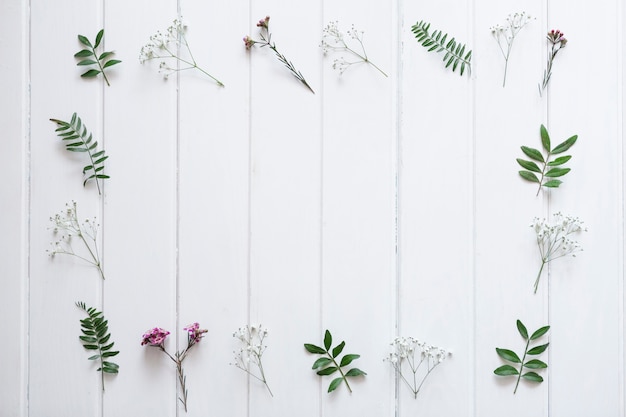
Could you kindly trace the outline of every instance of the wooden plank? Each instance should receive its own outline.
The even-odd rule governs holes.
[[[179,142],[179,310],[178,328],[196,320],[208,332],[202,343],[193,348],[186,365],[189,388],[189,413],[195,415],[246,415],[249,402],[242,400],[248,393],[246,374],[229,364],[235,361],[233,351],[241,348],[232,333],[248,322],[249,157],[250,147],[248,110],[250,95],[248,59],[242,39],[248,28],[248,3],[232,3],[185,2],[180,11],[188,25],[187,38],[197,61],[224,83],[226,87],[220,87],[209,78],[195,71],[180,73]],[[225,39],[233,40],[225,48]],[[181,348],[186,344],[180,336]]]
[[[0,318],[0,333],[10,336],[0,346],[0,355],[4,358],[12,358],[5,363],[4,371],[0,377],[0,403],[7,417],[16,417],[23,414],[27,406],[27,355],[25,349],[27,341],[27,267],[25,254],[27,249],[27,216],[24,211],[27,201],[27,163],[28,139],[24,115],[29,111],[26,92],[28,61],[28,25],[24,6],[19,3],[0,3],[0,16],[4,17],[0,30],[0,50],[4,51],[5,58],[0,64],[0,88],[7,99],[11,97],[12,105],[3,105],[4,131],[6,139],[0,157],[0,163],[4,180],[0,184],[0,198],[3,214],[0,218],[0,227],[3,231],[4,236],[0,243],[0,263],[7,278],[3,283],[3,289],[0,293]]]
[[[620,106],[622,78],[619,52],[623,47],[620,37],[621,25],[616,16],[620,16],[621,2],[606,0],[593,7],[582,5],[574,10],[557,0],[549,2],[549,29],[561,29],[568,40],[566,49],[556,57],[548,94],[550,128],[556,144],[574,134],[578,134],[579,140],[567,153],[573,156],[568,165],[572,171],[564,177],[562,187],[554,192],[551,199],[551,210],[565,212],[581,218],[587,225],[589,232],[575,237],[585,250],[575,258],[565,258],[552,263],[550,271],[550,312],[553,325],[551,351],[551,410],[553,414],[593,414],[611,416],[623,415],[623,303],[624,239],[623,230],[615,225],[623,223],[623,203],[624,199],[622,127],[623,112]],[[603,42],[596,43],[583,28],[593,21],[603,21]],[[610,365],[593,364],[585,368],[583,377],[575,365],[594,356],[601,350],[602,363]],[[586,51],[593,51],[590,56],[604,57],[601,66],[586,57]],[[599,112],[591,110],[598,105]]]
[[[111,87],[105,90],[106,143],[109,156],[108,171],[111,176],[106,188],[105,223],[107,275],[104,304],[119,355],[120,374],[108,383],[104,403],[105,414],[109,416],[135,414],[166,416],[175,415],[178,408],[175,364],[156,348],[140,346],[144,330],[159,326],[171,332],[164,345],[171,354],[178,348],[177,340],[183,340],[177,320],[177,218],[176,191],[177,155],[177,87],[175,77],[165,81],[158,71],[159,62],[150,61],[141,66],[138,61],[140,50],[158,30],[165,31],[177,16],[177,2],[169,0],[132,2],[106,1],[106,47],[116,51],[116,56],[123,61],[111,74]]]
[[[250,380],[250,416],[281,415],[298,415],[304,410],[313,415],[320,413],[318,380],[308,373],[312,363],[303,346],[319,329],[320,241],[321,153],[319,56],[317,52],[320,2],[288,3],[273,0],[262,5],[251,3],[247,34],[258,40],[260,28],[254,25],[269,15],[272,40],[280,52],[301,72],[316,94],[310,91],[293,76],[267,47],[249,50],[250,92],[250,232],[249,319],[251,324],[260,323],[268,329],[267,350],[263,357],[263,363],[274,397],[269,396],[264,387],[256,381]],[[288,363],[288,374],[283,374]]]
[[[33,415],[63,416],[72,415],[91,415],[100,411],[101,391],[100,378],[93,363],[87,360],[90,355],[79,342],[80,328],[79,320],[85,317],[74,304],[78,300],[94,306],[99,306],[102,280],[95,268],[70,256],[57,254],[53,260],[45,254],[52,242],[60,237],[53,234],[49,218],[66,210],[66,204],[76,201],[79,221],[96,217],[101,220],[100,206],[101,200],[93,183],[83,187],[81,168],[87,163],[82,154],[69,153],[54,131],[57,126],[48,119],[53,118],[69,121],[73,112],[78,113],[89,130],[100,140],[102,131],[101,108],[101,82],[95,79],[87,80],[79,78],[82,72],[73,56],[81,47],[76,35],[83,34],[91,39],[96,36],[101,16],[101,7],[98,2],[87,4],[71,5],[67,2],[60,3],[30,2],[31,35],[30,40],[30,99],[31,103],[30,124],[30,200],[29,267],[30,271],[29,294],[29,349],[28,412]],[[73,242],[76,252],[86,251],[79,242]],[[65,16],[61,20],[50,16]]]
[[[321,300],[322,328],[312,341],[322,343],[324,330],[329,329],[334,337],[333,346],[345,340],[344,354],[354,353],[362,356],[345,369],[355,367],[367,372],[366,376],[349,379],[352,394],[343,383],[333,393],[325,393],[333,377],[321,377],[323,415],[392,415],[394,411],[393,390],[393,375],[383,360],[388,351],[388,343],[393,337],[395,273],[395,171],[394,87],[393,78],[385,77],[374,68],[365,64],[353,65],[341,75],[331,67],[335,59],[355,61],[356,57],[339,53],[329,54],[323,60],[323,86],[322,223],[322,275]],[[396,66],[392,60],[394,47],[394,17],[388,4],[370,1],[355,9],[351,4],[326,1],[323,8],[324,26],[335,20],[348,44],[359,51],[358,46],[346,31],[354,29],[360,32],[369,58],[391,77]]]
[[[471,30],[471,10],[468,2],[449,1],[424,6],[403,2],[403,40],[402,80],[400,85],[401,131],[399,178],[399,311],[398,336],[409,337],[454,352],[429,375],[416,398],[403,381],[398,379],[399,410],[402,414],[447,415],[469,415],[472,406],[473,350],[473,296],[474,284],[472,254],[474,248],[473,235],[473,169],[472,92],[476,69],[472,66],[461,76],[459,67],[455,72],[444,67],[443,53],[430,52],[418,42],[411,28],[421,21],[431,23],[430,34],[439,29],[474,51],[476,47]],[[419,384],[429,363],[425,361],[417,375]],[[413,374],[405,368],[405,375],[411,382]],[[419,349],[416,356],[419,361],[421,355]],[[452,396],[457,400],[447,401]]]
[[[517,172],[521,169],[515,158],[526,158],[519,146],[541,147],[539,127],[543,120],[543,106],[537,91],[537,73],[525,68],[540,68],[542,63],[540,25],[542,11],[538,5],[502,3],[497,5],[486,5],[476,9],[475,42],[482,46],[475,55],[476,62],[480,62],[481,77],[476,79],[475,92],[475,247],[474,251],[475,275],[475,415],[506,413],[512,415],[543,414],[547,413],[549,388],[548,383],[538,385],[522,380],[515,394],[516,377],[495,376],[494,369],[508,363],[496,354],[495,348],[508,348],[523,356],[526,341],[518,333],[516,325],[518,318],[531,332],[549,323],[546,288],[540,286],[538,293],[533,294],[533,284],[540,262],[534,233],[528,226],[534,217],[544,217],[546,213],[545,194],[536,195],[536,185],[524,181]],[[504,59],[489,28],[497,24],[506,25],[507,16],[522,12],[537,17],[517,34],[509,60],[506,86],[502,87]],[[543,377],[549,379],[549,372],[541,371]],[[521,401],[525,403],[524,407],[513,406]],[[545,353],[539,358],[549,362]]]

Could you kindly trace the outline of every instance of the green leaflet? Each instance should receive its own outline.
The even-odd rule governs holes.
[[[83,174],[85,177],[83,183],[83,187],[91,180],[95,180],[99,194],[101,194],[100,180],[109,178],[109,176],[102,173],[104,169],[104,161],[109,157],[105,155],[105,150],[97,151],[98,143],[88,131],[86,127],[76,113],[73,113],[71,120],[68,122],[56,119],[49,119],[59,127],[55,130],[57,134],[65,143],[67,150],[73,152],[82,152],[88,155],[90,163],[83,168]]]
[[[115,53],[111,51],[104,52],[99,55],[97,54],[96,50],[100,45],[104,35],[104,29],[101,29],[96,36],[95,44],[92,45],[88,38],[82,35],[78,35],[78,40],[87,49],[83,49],[75,53],[74,57],[80,59],[77,65],[80,66],[89,66],[94,65],[98,67],[96,68],[89,69],[82,74],[81,77],[86,78],[96,77],[97,75],[102,74],[107,85],[110,86],[109,81],[105,73],[104,69],[123,62],[119,60],[109,59],[109,57]]]
[[[538,195],[542,187],[551,188],[555,188],[559,187],[562,181],[553,178],[565,176],[571,169],[562,166],[571,159],[570,155],[561,156],[551,160],[554,155],[567,151],[577,140],[577,135],[572,136],[552,149],[550,137],[548,132],[543,123],[540,127],[540,135],[543,149],[548,153],[545,157],[539,150],[525,146],[521,146],[522,151],[530,160],[518,158],[515,160],[525,170],[519,171],[519,175],[525,180],[539,184],[537,194]]]
[[[98,353],[89,357],[88,360],[99,360],[100,366],[96,371],[102,373],[102,386],[104,391],[104,373],[117,374],[119,371],[119,365],[104,359],[118,355],[120,352],[111,350],[115,343],[108,343],[111,336],[108,332],[108,322],[104,317],[102,312],[98,311],[94,307],[87,308],[84,302],[76,302],[76,306],[83,310],[87,314],[87,318],[80,320],[83,336],[79,336],[84,348],[88,350],[97,350]]]
[[[529,381],[539,383],[543,381],[542,377],[533,371],[522,373],[523,368],[533,369],[537,370],[549,367],[546,363],[538,359],[534,359],[526,360],[527,356],[535,356],[544,352],[548,348],[549,343],[529,348],[531,342],[546,334],[551,326],[544,326],[537,330],[529,337],[526,326],[518,319],[516,325],[519,333],[526,342],[524,353],[521,359],[516,353],[508,349],[496,348],[496,352],[502,359],[519,365],[519,369],[509,364],[503,365],[494,370],[494,374],[501,376],[517,376],[517,380],[514,391],[516,393],[519,383],[522,378]]]
[[[309,352],[315,354],[320,354],[326,356],[316,359],[311,369],[318,369],[316,373],[321,376],[331,375],[338,371],[341,376],[334,378],[331,382],[328,388],[329,393],[335,390],[343,381],[351,393],[352,391],[347,379],[349,377],[363,376],[367,373],[357,368],[352,368],[344,373],[343,368],[361,356],[357,354],[345,354],[337,363],[337,361],[345,346],[345,342],[343,341],[331,349],[332,345],[332,334],[326,329],[324,337],[324,348],[311,344],[304,344],[305,349]]]
[[[423,21],[420,21],[411,27],[411,29],[415,36],[418,42],[422,44],[429,52],[437,52],[435,53],[445,52],[443,60],[446,69],[451,67],[453,72],[459,68],[459,72],[462,77],[466,68],[470,74],[471,68],[471,62],[472,50],[466,51],[466,46],[457,42],[453,37],[448,40],[448,34],[443,34],[439,29],[429,34],[430,24]]]

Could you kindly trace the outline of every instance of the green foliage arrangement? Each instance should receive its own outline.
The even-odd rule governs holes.
[[[99,195],[101,192],[100,184],[98,180],[110,178],[101,172],[104,170],[104,161],[109,157],[105,155],[105,150],[97,150],[98,142],[94,140],[92,134],[88,132],[86,127],[76,113],[73,114],[69,123],[58,119],[49,119],[59,126],[55,131],[60,138],[65,142],[67,150],[73,152],[82,152],[88,155],[90,163],[83,168],[83,175],[88,174],[83,183],[83,187],[91,180],[95,180]]]
[[[472,51],[465,52],[466,46],[457,42],[453,37],[448,40],[448,34],[442,34],[441,30],[436,30],[431,34],[429,33],[430,23],[420,21],[411,28],[418,42],[428,49],[429,52],[434,51],[438,53],[446,51],[443,59],[446,68],[452,66],[453,73],[458,67],[460,74],[462,76],[467,66],[468,74],[471,72],[471,62]]]
[[[497,354],[505,360],[519,365],[519,369],[507,364],[499,367],[493,371],[497,376],[513,376],[517,375],[517,380],[514,391],[515,394],[521,378],[532,382],[543,383],[543,378],[534,371],[529,371],[524,373],[524,368],[536,370],[549,367],[545,362],[537,359],[533,359],[526,361],[526,357],[539,355],[545,351],[548,347],[549,343],[536,346],[530,349],[530,342],[537,339],[547,333],[551,326],[545,326],[538,329],[529,337],[527,329],[521,321],[517,319],[517,329],[526,342],[526,345],[522,359],[514,352],[508,349],[496,348]]]
[[[555,188],[559,187],[562,181],[554,178],[561,177],[570,172],[570,168],[564,168],[563,165],[571,159],[570,155],[561,156],[551,160],[554,155],[560,154],[570,149],[576,143],[578,136],[576,135],[572,136],[552,149],[551,144],[550,137],[547,130],[543,124],[540,126],[540,134],[543,148],[548,153],[545,157],[540,150],[521,145],[521,149],[524,154],[534,161],[517,158],[516,162],[526,170],[519,171],[519,175],[525,180],[539,184],[537,196],[541,190],[541,187]],[[536,163],[538,162],[542,165],[541,167]]]
[[[110,59],[114,52],[110,51],[98,54],[96,50],[101,44],[104,34],[104,28],[97,33],[94,45],[86,36],[78,35],[79,42],[86,47],[75,54],[74,57],[81,60],[76,64],[79,66],[96,66],[98,67],[89,69],[81,75],[81,77],[90,78],[102,74],[107,85],[107,86],[111,86],[105,73],[105,69],[114,65],[121,63],[122,61],[115,59]]]
[[[87,308],[84,302],[76,302],[76,306],[86,312],[88,317],[80,321],[82,335],[79,337],[85,349],[97,351],[95,355],[90,356],[87,360],[98,360],[100,365],[97,371],[101,372],[102,378],[102,386],[104,391],[104,373],[117,374],[119,371],[119,365],[109,361],[108,358],[118,355],[120,351],[111,351],[114,342],[109,343],[111,335],[108,331],[108,321],[104,318],[103,313],[98,311],[94,307]]]
[[[304,344],[305,349],[311,353],[325,355],[314,362],[312,369],[318,369],[317,374],[321,376],[330,375],[338,371],[341,376],[332,380],[328,389],[329,393],[333,391],[344,381],[349,391],[353,392],[346,378],[366,375],[365,372],[357,368],[352,368],[346,372],[343,369],[361,356],[357,354],[346,354],[339,361],[339,356],[342,352],[345,346],[344,340],[331,350],[332,342],[332,334],[326,329],[324,339],[324,348],[311,344]]]

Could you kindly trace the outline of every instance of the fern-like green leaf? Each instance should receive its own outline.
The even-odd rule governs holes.
[[[114,342],[108,343],[111,336],[108,330],[108,321],[104,318],[103,313],[92,307],[87,307],[84,302],[76,302],[76,306],[83,310],[87,314],[87,318],[80,320],[81,327],[81,331],[85,336],[79,336],[79,340],[83,343],[83,347],[88,350],[97,350],[98,353],[89,357],[88,360],[98,360],[100,365],[96,372],[101,372],[102,378],[102,386],[104,391],[104,373],[117,374],[119,371],[119,365],[104,359],[118,355],[120,351],[113,351]]]
[[[367,373],[357,368],[352,368],[346,372],[342,369],[361,356],[357,354],[346,354],[339,360],[339,356],[342,352],[345,346],[345,341],[341,342],[331,349],[332,345],[332,336],[329,330],[326,330],[324,337],[324,348],[311,344],[304,344],[305,349],[311,353],[325,355],[314,362],[312,369],[319,369],[316,373],[321,376],[325,376],[333,374],[338,371],[341,375],[333,379],[330,384],[328,390],[329,393],[333,391],[344,381],[349,391],[353,392],[347,378],[352,377],[363,376]]]
[[[49,119],[59,127],[55,130],[57,134],[65,143],[67,150],[73,152],[85,152],[89,157],[90,163],[83,168],[84,181],[83,187],[91,180],[95,181],[99,194],[101,194],[101,189],[99,180],[109,178],[109,176],[100,172],[104,170],[104,161],[109,157],[105,155],[105,150],[97,151],[98,142],[93,140],[93,137],[76,113],[73,113],[70,123],[56,119]]]
[[[540,125],[540,135],[543,148],[547,153],[545,157],[539,150],[525,146],[521,146],[522,152],[535,161],[541,163],[541,167],[534,162],[517,158],[517,163],[528,171],[519,171],[520,176],[527,181],[539,183],[537,196],[543,187],[550,188],[558,188],[563,181],[552,179],[563,176],[570,172],[570,168],[561,167],[572,158],[569,154],[550,160],[555,155],[566,151],[577,142],[578,135],[574,135],[551,150],[551,142],[549,134],[544,125]],[[532,173],[533,172],[539,174],[539,176]]]
[[[442,36],[442,32],[437,30],[429,34],[430,23],[421,21],[412,26],[412,30],[418,42],[422,44],[430,52],[436,51],[437,53],[445,51],[443,61],[446,69],[450,67],[454,73],[458,67],[460,75],[463,75],[467,68],[469,74],[471,70],[471,57],[472,51],[470,50],[466,53],[466,46],[457,42],[453,37],[446,42],[448,34]]]
[[[525,342],[525,349],[522,358],[513,351],[508,349],[496,348],[496,353],[503,359],[517,365],[519,369],[508,364],[500,366],[494,370],[494,374],[501,376],[517,376],[517,381],[514,390],[514,394],[516,393],[519,383],[522,378],[533,382],[542,382],[543,378],[534,372],[522,373],[524,367],[531,369],[543,369],[549,367],[546,363],[538,359],[526,360],[529,355],[538,355],[544,352],[548,347],[550,343],[529,348],[532,341],[544,335],[550,328],[550,326],[544,326],[534,332],[529,336],[526,326],[519,320],[517,320],[517,327],[520,334]]]
[[[120,63],[123,61],[108,58],[115,53],[110,51],[100,53],[100,55],[97,54],[96,50],[100,45],[103,39],[104,33],[104,29],[101,29],[96,36],[95,43],[92,45],[88,38],[82,35],[78,35],[78,41],[89,49],[82,49],[73,56],[76,58],[84,58],[89,57],[89,59],[82,59],[76,64],[79,66],[93,65],[98,67],[90,69],[81,74],[81,77],[86,78],[95,77],[100,74],[102,74],[107,85],[110,86],[110,84],[104,69]]]

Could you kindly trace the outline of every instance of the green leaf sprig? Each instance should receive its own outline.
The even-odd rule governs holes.
[[[519,365],[519,369],[507,364],[499,367],[493,371],[495,374],[501,376],[512,376],[517,375],[517,380],[514,391],[515,394],[521,378],[532,382],[543,383],[543,378],[534,371],[529,371],[524,373],[524,368],[536,370],[543,369],[549,367],[546,363],[538,359],[531,359],[526,362],[526,357],[539,355],[545,351],[548,347],[549,343],[536,346],[530,349],[530,342],[537,339],[547,333],[551,326],[545,326],[538,329],[529,337],[527,329],[521,321],[517,319],[517,329],[526,342],[526,345],[522,359],[514,352],[508,349],[496,348],[497,354],[505,360]]]
[[[317,374],[321,376],[332,374],[339,371],[341,376],[332,380],[328,388],[329,393],[334,391],[343,381],[351,393],[352,391],[347,378],[366,375],[365,372],[357,368],[352,368],[345,373],[342,368],[347,366],[361,356],[357,354],[346,354],[339,361],[339,356],[342,352],[345,346],[344,340],[331,350],[332,342],[332,336],[329,330],[326,329],[324,339],[324,348],[311,344],[304,344],[305,349],[311,353],[325,355],[314,362],[312,369],[318,369]]]
[[[104,373],[117,374],[119,371],[119,365],[108,360],[108,358],[118,355],[120,351],[115,351],[111,350],[114,345],[114,341],[109,343],[111,335],[108,331],[108,321],[104,318],[103,313],[98,311],[94,307],[87,308],[84,302],[76,302],[76,306],[86,312],[88,317],[80,321],[82,335],[79,337],[85,349],[97,351],[95,355],[90,356],[87,360],[98,360],[101,366],[96,370],[102,373],[102,386],[104,392]]]
[[[105,150],[97,150],[98,142],[94,140],[92,134],[88,132],[86,127],[76,113],[73,113],[71,120],[68,122],[56,119],[49,119],[59,126],[55,131],[60,138],[66,142],[66,150],[73,152],[84,152],[89,156],[90,163],[83,168],[83,174],[89,174],[84,180],[83,187],[91,180],[95,180],[99,195],[101,191],[99,180],[110,178],[109,176],[102,173],[104,169],[104,161],[109,157],[105,155]]]
[[[448,34],[442,34],[441,30],[436,30],[431,34],[429,33],[430,23],[420,21],[411,28],[418,42],[428,49],[429,52],[436,51],[437,53],[446,51],[443,59],[446,68],[452,66],[453,73],[459,67],[461,77],[466,69],[468,69],[468,75],[471,71],[471,61],[472,51],[465,52],[466,46],[457,42],[454,37],[448,40]]]
[[[81,60],[76,64],[79,66],[89,66],[96,65],[98,69],[94,68],[89,69],[81,75],[81,77],[90,78],[102,74],[107,85],[107,86],[111,86],[105,73],[105,69],[114,65],[121,63],[122,61],[115,59],[110,59],[114,52],[110,51],[98,54],[96,50],[101,44],[104,34],[104,28],[97,33],[94,45],[86,36],[78,35],[79,42],[87,48],[81,50],[74,55],[75,58],[79,58]]]
[[[540,127],[540,134],[543,148],[548,153],[545,157],[539,150],[525,146],[521,146],[521,151],[534,161],[517,158],[516,162],[526,170],[519,171],[519,175],[525,180],[539,184],[537,196],[541,190],[541,187],[555,188],[559,187],[562,181],[554,178],[561,177],[570,172],[570,168],[564,168],[563,165],[571,159],[570,155],[561,156],[551,160],[554,155],[560,154],[570,149],[576,143],[578,136],[576,135],[572,136],[552,149],[551,144],[550,137],[547,130],[543,124]],[[541,167],[535,162],[538,162],[543,165]]]

